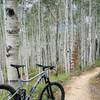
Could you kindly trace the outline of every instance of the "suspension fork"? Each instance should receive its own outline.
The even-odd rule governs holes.
[[[53,91],[52,93],[51,83],[49,79],[50,78],[48,78],[45,76],[44,75],[45,84],[48,84],[48,86],[47,90],[48,96],[52,98],[52,100],[54,100]]]

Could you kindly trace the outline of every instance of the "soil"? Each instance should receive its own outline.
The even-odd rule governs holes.
[[[94,77],[99,74],[100,70],[99,66],[98,68],[93,69],[92,71],[88,71],[79,76],[75,77],[72,78],[70,82],[66,85],[65,85],[64,89],[65,87],[65,100],[100,100],[100,99],[99,97],[99,99],[94,98],[93,94],[94,92],[93,93],[94,89],[93,87],[90,83],[90,80]],[[99,96],[100,97],[100,94]]]

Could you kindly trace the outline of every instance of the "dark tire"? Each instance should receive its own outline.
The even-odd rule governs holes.
[[[39,99],[38,100],[64,100],[65,99],[65,92],[64,92],[64,89],[62,85],[56,82],[51,82],[50,85],[48,84],[43,88],[43,90],[40,92]],[[53,99],[52,99],[52,97],[50,97],[50,94],[49,94],[50,93],[50,90],[49,89],[51,86],[52,94],[53,94]],[[48,93],[48,90],[49,90],[49,93]],[[58,92],[59,89],[59,92]],[[58,89],[57,88],[58,88]],[[57,90],[56,90],[57,89]],[[58,93],[58,94],[57,93]]]
[[[13,95],[16,91],[14,88],[8,85],[4,85],[4,84],[2,84],[0,85],[0,100],[8,100],[9,97],[6,98],[6,96],[5,93],[3,94],[3,92],[6,92],[7,95],[10,94],[10,95]],[[21,100],[21,98],[19,94],[16,94],[11,100]],[[5,95],[5,97],[2,96]],[[6,99],[3,98],[6,98]],[[7,93],[8,93],[8,94]]]

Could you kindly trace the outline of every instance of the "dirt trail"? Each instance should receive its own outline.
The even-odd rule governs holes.
[[[100,68],[95,68],[94,70],[90,71],[87,72],[83,74],[78,77],[74,77],[70,82],[71,84],[65,86],[65,92],[66,96],[65,94],[65,100],[95,100],[93,99],[92,98],[90,91],[89,84],[89,80],[100,72]]]

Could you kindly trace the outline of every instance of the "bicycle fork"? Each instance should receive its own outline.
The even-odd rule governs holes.
[[[54,98],[51,85],[49,78],[44,77],[45,83],[46,84],[48,84],[47,90],[48,98],[53,99],[51,100],[55,100],[55,96]]]

